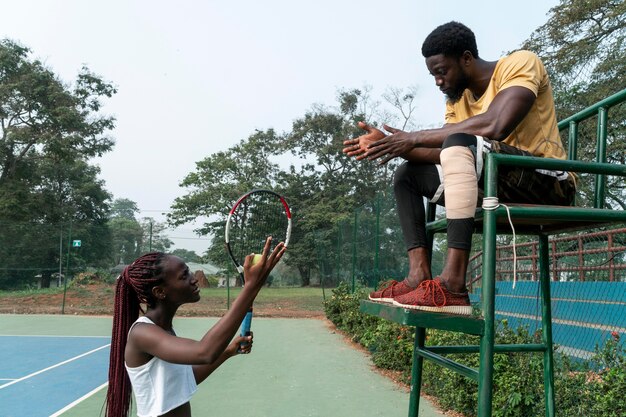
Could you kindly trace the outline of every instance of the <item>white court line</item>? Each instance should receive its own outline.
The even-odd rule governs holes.
[[[102,349],[106,348],[110,346],[110,344],[105,345],[87,352],[46,368],[26,376],[0,386],[0,390],[14,384],[22,381],[42,373],[60,366],[78,359],[95,352]]]
[[[90,397],[108,385],[108,382],[105,382],[105,383],[86,394],[80,398],[69,404],[60,410],[55,413],[50,415],[49,417],[57,417],[59,416],[66,411],[72,408],[81,402]]]
[[[19,335],[2,334],[0,337],[31,337],[52,338],[110,338],[110,336],[82,336],[60,335]]]

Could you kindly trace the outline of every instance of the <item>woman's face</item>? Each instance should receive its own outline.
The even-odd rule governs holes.
[[[178,257],[169,255],[167,258],[164,268],[164,273],[165,277],[162,286],[163,291],[165,295],[165,300],[175,304],[180,305],[185,303],[196,302],[200,300],[200,290],[197,280],[183,260]]]

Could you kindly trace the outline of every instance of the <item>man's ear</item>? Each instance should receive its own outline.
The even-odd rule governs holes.
[[[464,51],[461,57],[461,60],[464,66],[467,66],[471,64],[474,59],[473,54],[469,51],[465,50],[467,51]]]

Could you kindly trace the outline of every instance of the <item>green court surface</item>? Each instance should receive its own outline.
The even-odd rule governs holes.
[[[201,385],[192,400],[193,417],[243,415],[250,417],[298,417],[407,416],[409,393],[375,371],[368,356],[347,344],[341,335],[335,333],[324,321],[315,319],[293,319],[255,318],[252,323],[255,336],[253,354],[231,358]],[[111,318],[98,317],[2,315],[0,319],[0,334],[76,335],[95,336],[110,335]],[[65,417],[100,416],[104,401],[105,388],[61,414]],[[174,321],[178,335],[198,339],[217,319],[181,318]],[[423,399],[420,415],[426,417],[442,416]]]

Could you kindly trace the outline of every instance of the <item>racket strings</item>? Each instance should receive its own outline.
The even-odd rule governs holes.
[[[229,244],[236,260],[242,265],[246,256],[252,253],[261,253],[265,244],[267,237],[273,237],[270,252],[280,241],[285,241],[289,222],[284,205],[278,196],[268,193],[253,193],[241,202],[232,213],[232,217],[229,234]]]

